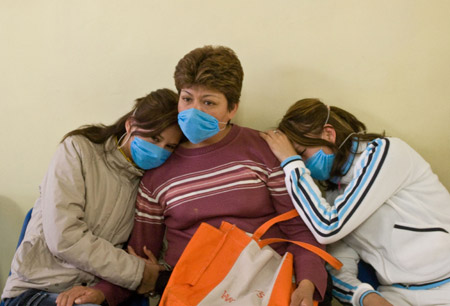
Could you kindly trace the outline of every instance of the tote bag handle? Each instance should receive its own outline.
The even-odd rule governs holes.
[[[253,237],[258,242],[261,238],[266,232],[270,227],[277,223],[295,218],[295,217],[299,216],[299,215],[296,209],[292,209],[292,210],[277,216],[267,221],[263,224],[254,232]]]
[[[308,243],[279,238],[268,238],[256,242],[258,243],[258,244],[261,248],[265,246],[273,243],[282,242],[286,242],[294,244],[306,249],[314,253],[320,257],[328,263],[334,268],[338,270],[342,267],[343,264],[337,259],[325,251],[315,246]]]
[[[338,260],[325,251],[311,244],[302,242],[289,240],[280,238],[271,238],[260,240],[260,239],[266,232],[270,227],[277,223],[295,218],[295,217],[299,216],[298,211],[294,209],[287,212],[277,216],[267,221],[258,228],[254,233],[252,237],[258,243],[261,248],[269,244],[279,242],[286,242],[295,244],[308,250],[318,255],[327,262],[334,268],[339,270],[342,266],[342,263]]]

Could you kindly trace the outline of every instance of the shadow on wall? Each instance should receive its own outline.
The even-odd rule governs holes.
[[[0,195],[0,239],[1,243],[0,254],[0,291],[3,292],[3,289],[10,270],[11,263],[17,244],[25,214],[15,202],[8,198]]]

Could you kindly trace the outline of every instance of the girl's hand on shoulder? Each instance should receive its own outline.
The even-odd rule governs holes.
[[[290,306],[313,306],[313,296],[315,288],[315,285],[309,280],[305,279],[300,282],[298,286],[294,291],[291,296],[291,301]]]
[[[293,156],[298,155],[293,146],[291,142],[284,133],[278,130],[271,130],[264,132],[260,132],[260,136],[267,142],[270,148],[279,161],[282,162],[287,158]]]

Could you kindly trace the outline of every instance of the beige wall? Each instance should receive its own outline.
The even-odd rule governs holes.
[[[275,125],[290,104],[303,97],[319,97],[327,103],[348,109],[366,123],[370,131],[382,131],[403,138],[427,159],[446,187],[450,189],[450,133],[449,129],[450,99],[450,1],[384,0],[380,1],[246,0],[208,1],[191,0],[143,1],[79,0],[75,1],[43,0],[39,1],[1,0],[0,5],[1,128],[0,165],[0,232],[2,244],[0,256],[0,287],[4,284],[23,217],[38,195],[38,187],[58,142],[65,132],[87,123],[111,123],[130,108],[134,99],[160,87],[174,88],[172,76],[176,62],[191,49],[208,44],[222,44],[233,48],[241,59],[246,75],[237,123],[259,129],[265,129]]]

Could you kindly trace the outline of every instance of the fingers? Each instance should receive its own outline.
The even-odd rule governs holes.
[[[142,278],[141,283],[137,289],[137,293],[142,294],[144,294],[154,290],[157,278],[158,278],[160,269],[160,265],[156,264],[150,262],[150,260],[147,260],[145,264]]]
[[[145,254],[148,258],[150,261],[151,262],[155,264],[158,264],[158,260],[157,259],[150,250],[147,249],[145,245],[143,249],[143,250]]]
[[[89,288],[89,290],[85,292],[85,294],[75,299],[75,303],[78,304],[102,304],[105,299],[104,293],[97,289]]]
[[[101,304],[105,299],[103,292],[97,289],[90,287],[80,286],[76,286],[66,291],[59,294],[56,300],[57,306],[72,306],[75,304]]]
[[[291,301],[290,306],[313,306],[313,296],[315,288],[314,284],[309,280],[305,279],[300,282],[298,286],[294,291],[291,296]]]
[[[274,137],[282,135],[284,135],[284,133],[277,129],[272,129],[274,130],[268,130],[265,132],[260,132],[261,137]]]
[[[167,268],[163,265],[159,264],[159,263],[157,259],[150,250],[149,251],[145,245],[143,249],[144,251],[144,252],[148,258],[148,262],[149,261],[154,264],[158,266],[159,271],[165,271],[166,269]]]
[[[279,137],[286,137],[285,134],[278,130],[269,130],[265,132],[259,132],[260,137],[262,137],[269,145],[277,140],[283,139]]]
[[[259,132],[260,137],[261,137],[266,141],[267,141],[269,136],[268,137],[267,133],[263,132]]]
[[[92,293],[93,292],[87,292],[81,296],[77,297],[74,302],[74,303],[79,304],[85,304],[91,302],[92,298],[93,297],[89,298]]]
[[[72,306],[74,303],[75,299],[84,294],[84,288],[86,287],[80,286],[76,286],[66,291],[59,294],[56,300],[56,304],[59,306]]]
[[[128,253],[134,255],[134,256],[138,256],[134,250],[129,244],[127,247]]]
[[[159,267],[159,271],[167,271],[167,267],[164,265],[160,264],[158,265]]]
[[[132,246],[127,246],[127,249],[128,253],[139,258],[144,259],[142,260],[147,261],[147,259],[139,255],[135,252],[134,248],[130,247]]]
[[[141,258],[147,262],[157,265],[158,265],[158,261],[157,259],[150,250],[148,250],[146,246],[143,247],[143,251],[147,258],[146,258],[139,256],[131,246],[129,246],[127,247],[129,254],[130,254],[139,258]],[[161,270],[165,270],[165,268],[163,269],[159,269]]]

